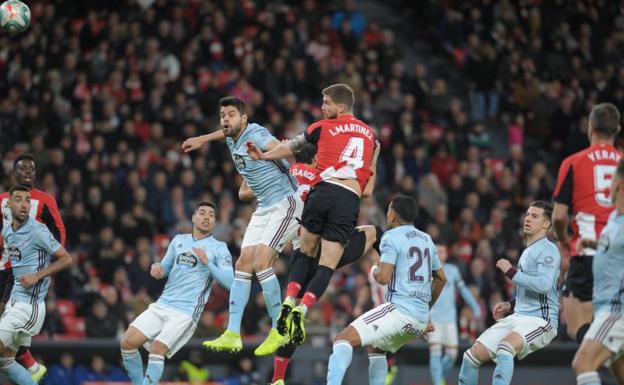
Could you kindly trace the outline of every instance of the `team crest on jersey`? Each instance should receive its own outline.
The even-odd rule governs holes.
[[[232,154],[233,156],[234,163],[237,169],[242,169],[246,167],[246,165],[244,157],[238,154]]]
[[[9,256],[7,257],[11,260],[20,261],[22,257],[20,250],[17,247],[13,246],[8,246],[10,247],[5,246],[4,249],[4,256]]]
[[[190,252],[184,252],[186,253],[179,254],[176,259],[176,263],[179,267],[184,268],[191,268],[195,267],[198,263],[198,261],[197,257]]]

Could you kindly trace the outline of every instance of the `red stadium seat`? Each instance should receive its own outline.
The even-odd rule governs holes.
[[[85,320],[83,317],[63,316],[62,319],[66,332],[64,335],[69,336],[76,338],[82,338],[86,337],[85,326]]]
[[[68,316],[73,318],[76,314],[76,307],[74,302],[70,300],[62,300],[60,299],[56,301],[56,305],[59,312],[62,317]]]

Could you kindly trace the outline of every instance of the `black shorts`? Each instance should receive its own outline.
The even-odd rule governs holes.
[[[570,258],[569,267],[563,290],[563,296],[569,296],[571,294],[583,302],[587,302],[592,300],[593,284],[593,273],[592,268],[593,256],[579,256]]]
[[[321,182],[311,190],[305,203],[302,215],[301,224],[305,229],[315,234],[321,235],[321,238],[330,241],[339,242],[345,245],[349,239],[351,234],[355,228],[359,214],[360,198],[353,192],[343,187],[331,183]]]
[[[11,293],[13,286],[14,281],[14,277],[12,273],[12,269],[7,269],[0,271],[0,302],[7,303]]]

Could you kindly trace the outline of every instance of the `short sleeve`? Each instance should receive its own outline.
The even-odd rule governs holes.
[[[37,246],[44,250],[47,253],[51,255],[55,254],[61,247],[60,243],[56,240],[53,234],[45,227],[41,226],[37,231]]]
[[[263,151],[267,151],[267,148],[268,144],[272,142],[277,140],[266,128],[262,127],[255,136],[255,142]]]
[[[321,122],[316,122],[308,127],[306,130],[305,135],[306,140],[311,143],[316,144],[318,143],[320,137],[321,131]]]
[[[388,236],[384,236],[381,241],[380,249],[381,255],[380,261],[386,263],[391,264],[395,266],[398,255],[397,249],[394,246]]]
[[[167,275],[172,271],[173,265],[175,261],[175,244],[177,236],[170,241],[165,256],[162,258],[161,263]]]

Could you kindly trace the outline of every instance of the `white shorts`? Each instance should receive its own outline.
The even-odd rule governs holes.
[[[362,346],[372,346],[386,352],[390,352],[394,353],[409,341],[420,336],[426,328],[426,324],[412,318],[399,311],[393,303],[385,303],[370,310],[359,317],[351,323],[358,333],[360,337]]]
[[[438,344],[446,346],[458,347],[458,332],[456,323],[433,323],[434,330],[428,333],[427,338],[429,345]]]
[[[298,194],[294,194],[267,208],[259,209],[254,212],[248,225],[242,242],[241,249],[247,247],[254,246],[260,244],[268,246],[278,252],[281,252],[285,245],[296,235],[303,208],[303,202]]]
[[[556,328],[547,321],[539,317],[515,314],[513,314],[499,320],[492,326],[483,332],[477,340],[489,350],[491,356],[495,360],[498,345],[509,333],[514,332],[522,336],[524,340],[523,350],[517,356],[520,360],[532,353],[545,347],[554,339],[557,334]]]
[[[157,340],[167,346],[169,350],[166,356],[170,358],[182,347],[183,347],[194,334],[197,324],[191,317],[179,311],[152,303],[149,307],[134,320],[130,325],[142,332],[149,340],[143,345],[146,350],[150,351],[153,340]]]
[[[590,327],[587,332],[584,338],[591,339],[603,345],[603,346],[615,355],[607,361],[606,366],[610,366],[612,362],[624,355],[624,314],[612,313],[606,311],[596,313]]]
[[[39,334],[44,322],[46,311],[45,301],[34,304],[19,302],[15,302],[14,300],[10,300],[5,309],[0,320],[0,340],[4,346],[12,350],[17,351],[20,346],[31,346],[31,337]]]

